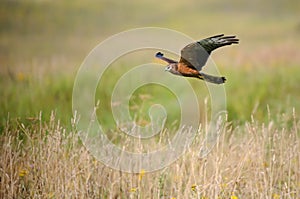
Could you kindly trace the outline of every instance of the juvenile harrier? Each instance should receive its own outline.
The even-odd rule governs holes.
[[[156,57],[165,61],[170,64],[164,69],[172,73],[172,74],[198,78],[211,83],[220,84],[224,83],[227,79],[224,77],[218,77],[210,75],[200,72],[202,68],[205,64],[212,51],[220,47],[233,44],[238,44],[239,40],[234,36],[224,36],[224,33],[219,35],[213,36],[190,44],[184,47],[181,51],[181,57],[179,62],[173,60],[168,58],[164,57],[162,53],[158,52],[156,55]]]

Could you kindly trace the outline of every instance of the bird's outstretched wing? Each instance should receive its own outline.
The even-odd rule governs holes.
[[[236,44],[240,41],[235,37],[237,36],[224,36],[224,34],[219,34],[221,35],[216,35],[190,44],[184,47],[181,51],[181,57],[179,63],[183,64],[191,68],[198,69],[196,70],[200,71],[207,61],[208,58],[212,51],[220,47],[233,44]]]
[[[167,62],[170,64],[173,63],[178,63],[178,62],[168,58],[164,57],[163,53],[159,52],[157,53],[156,53],[155,57]]]

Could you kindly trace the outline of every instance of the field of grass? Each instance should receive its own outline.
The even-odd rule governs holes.
[[[9,121],[1,136],[1,198],[8,198],[152,198],[282,198],[299,198],[299,173],[300,161],[299,120],[291,114],[292,124],[288,125],[285,117],[280,117],[281,127],[278,127],[277,123],[272,120],[261,125],[258,121],[248,122],[244,125],[233,128],[229,123],[225,128],[216,146],[208,156],[201,158],[199,154],[199,147],[201,146],[204,129],[199,129],[199,134],[195,139],[192,147],[188,149],[187,153],[165,169],[149,173],[142,170],[137,174],[123,173],[109,168],[94,159],[81,143],[75,131],[68,131],[58,123],[56,117],[52,115],[48,124],[40,119],[33,121],[28,125],[19,122],[14,126]],[[141,148],[138,141],[134,143],[126,143],[136,150]]]
[[[200,3],[195,0],[187,2],[160,1],[142,2],[136,0],[128,2],[98,1],[94,0],[84,1],[5,1],[0,8],[0,148],[0,198],[255,198],[300,198],[300,121],[299,117],[300,103],[300,16],[299,12],[300,4],[297,0],[283,1],[257,1],[245,2],[234,0],[228,2],[210,1]],[[72,114],[72,92],[76,74],[83,60],[96,45],[108,37],[125,30],[140,27],[160,27],[174,29],[197,39],[221,33],[238,35],[241,44],[216,51],[212,56],[220,71],[228,79],[225,85],[228,119],[216,146],[207,157],[199,157],[199,153],[207,127],[206,112],[202,111],[200,128],[192,145],[184,155],[165,169],[149,173],[143,170],[136,174],[124,173],[112,169],[97,161],[83,145],[77,134],[76,123]],[[120,139],[111,112],[110,102],[112,89],[116,80],[124,73],[138,63],[156,62],[153,57],[156,50],[147,50],[134,53],[113,63],[102,81],[107,85],[97,87],[95,99],[100,99],[99,120],[104,127],[109,138],[133,151],[143,150],[138,139],[134,142]],[[170,104],[174,97],[171,93],[164,89],[150,85],[136,91],[130,100],[131,114],[136,115],[139,123],[148,123],[147,110],[151,104],[160,103],[166,107],[168,115],[167,125],[168,129],[175,128],[179,115],[178,107],[173,108]],[[210,97],[205,85],[197,80],[189,80],[194,89],[198,91],[199,110],[209,110],[205,102]],[[168,132],[171,137],[175,132]]]

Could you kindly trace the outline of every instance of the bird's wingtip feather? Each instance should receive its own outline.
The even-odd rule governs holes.
[[[209,38],[214,38],[223,37],[224,36],[223,32],[222,34],[218,34],[211,37]]]
[[[157,52],[155,56],[158,57],[163,57],[163,53],[159,52]]]

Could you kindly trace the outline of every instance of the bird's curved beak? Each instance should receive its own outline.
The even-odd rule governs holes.
[[[164,70],[164,71],[168,71],[168,68],[167,70],[168,66],[166,66]]]

